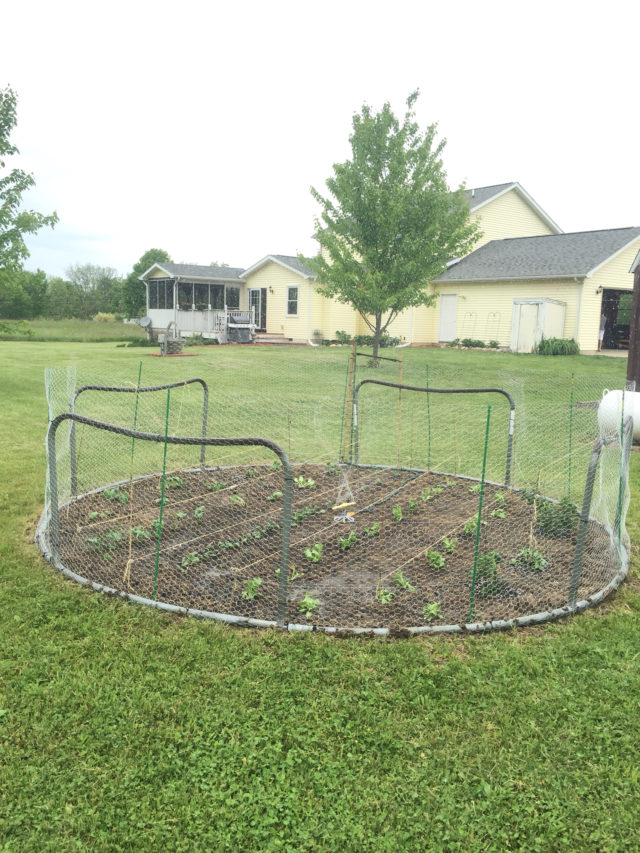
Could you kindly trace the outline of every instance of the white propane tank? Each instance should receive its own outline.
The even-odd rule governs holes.
[[[600,403],[598,407],[598,420],[600,436],[619,436],[621,427],[622,409],[624,394],[624,417],[632,416],[633,420],[633,439],[640,440],[640,392],[636,392],[605,389]]]

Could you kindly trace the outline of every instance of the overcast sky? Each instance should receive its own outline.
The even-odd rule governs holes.
[[[60,275],[72,264],[95,263],[126,273],[147,248],[164,248],[176,262],[207,264],[214,261],[247,268],[267,254],[314,253],[313,228],[318,209],[309,192],[311,184],[321,191],[334,163],[348,158],[352,114],[366,102],[378,110],[388,100],[401,117],[407,95],[416,87],[422,91],[415,111],[422,128],[435,121],[447,143],[443,157],[450,185],[475,187],[517,180],[566,232],[640,225],[640,145],[638,99],[640,40],[639,2],[499,2],[359,2],[224,2],[112,0],[108,3],[23,1],[4,5],[1,15],[0,86],[10,85],[18,93],[18,126],[11,140],[20,147],[20,164],[35,175],[36,188],[25,201],[44,214],[56,209],[60,223],[29,240],[31,255],[26,267]]]

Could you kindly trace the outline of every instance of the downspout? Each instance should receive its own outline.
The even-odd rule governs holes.
[[[312,296],[313,280],[310,278],[309,283],[308,313],[308,345],[312,347],[316,347],[319,345],[312,342],[311,337],[311,325],[312,327],[311,318],[312,300]]]
[[[576,314],[574,328],[574,339],[580,348],[579,335],[579,329],[581,306],[583,286],[584,284],[584,279],[581,280],[576,278],[577,287]]]
[[[407,347],[411,345],[413,340],[413,333],[414,311],[413,305],[410,309],[410,318],[409,337],[408,341],[404,344],[398,345],[397,349],[403,348]]]

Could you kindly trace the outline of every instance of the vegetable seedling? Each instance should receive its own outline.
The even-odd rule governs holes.
[[[231,495],[230,500],[232,506],[237,507],[243,507],[246,505],[246,501],[238,494],[235,493]]]
[[[227,484],[222,482],[212,481],[207,484],[208,490],[215,492],[219,491],[225,488]]]
[[[304,554],[308,561],[313,563],[317,563],[321,561],[322,555],[323,547],[321,543],[315,543],[312,547],[308,547],[304,549]]]
[[[283,497],[283,492],[277,490],[267,497],[268,502],[269,501],[274,501],[278,500]]]
[[[433,602],[427,604],[423,606],[423,613],[425,621],[430,622],[436,619],[442,618],[441,609],[439,602]]]
[[[353,545],[357,544],[357,537],[355,531],[351,531],[346,538],[340,537],[339,540],[339,545],[342,552],[346,551],[350,549]]]
[[[183,556],[181,563],[182,568],[187,568],[191,566],[195,565],[199,563],[201,559],[199,553],[195,551],[192,551]]]
[[[497,508],[493,510],[490,514],[491,517],[497,517],[495,518],[505,519],[506,515],[505,510],[501,507],[497,507]]]
[[[299,612],[303,613],[308,619],[318,607],[319,603],[319,599],[314,599],[309,592],[306,592],[304,598],[299,603]]]
[[[254,577],[254,578],[245,580],[245,589],[241,592],[241,597],[247,600],[252,600],[260,595],[259,588],[262,583],[262,579]]]
[[[457,538],[453,537],[449,538],[445,537],[442,541],[442,545],[445,552],[449,554],[454,554],[456,550],[457,546]]]
[[[116,501],[124,504],[128,502],[129,498],[128,494],[125,492],[121,492],[117,489],[107,489],[103,491],[103,495],[107,500]]]
[[[176,475],[171,475],[165,478],[165,486],[168,488],[184,488],[184,482],[180,476]]]
[[[547,567],[548,562],[544,555],[536,549],[532,547],[528,547],[520,550],[515,558],[510,561],[510,564],[516,566],[535,571],[542,571]]]
[[[399,522],[402,521],[403,517],[402,509],[400,505],[395,505],[392,510],[392,514],[395,520]]]
[[[381,604],[386,605],[391,604],[396,597],[396,593],[392,591],[385,588],[381,588],[376,592],[376,597]]]
[[[428,550],[424,552],[431,567],[437,570],[441,570],[445,568],[445,557],[437,551]]]
[[[373,537],[379,534],[380,528],[380,523],[374,522],[370,528],[365,528],[365,534],[369,537]]]
[[[412,585],[409,581],[399,569],[394,575],[394,583],[401,588],[410,591],[415,591],[416,587]]]

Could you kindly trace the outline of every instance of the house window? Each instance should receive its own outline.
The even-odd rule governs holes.
[[[298,312],[298,286],[294,287],[287,287],[287,316],[297,316]]]
[[[240,289],[237,287],[232,287],[226,286],[226,304],[228,308],[233,309],[240,309]]]

